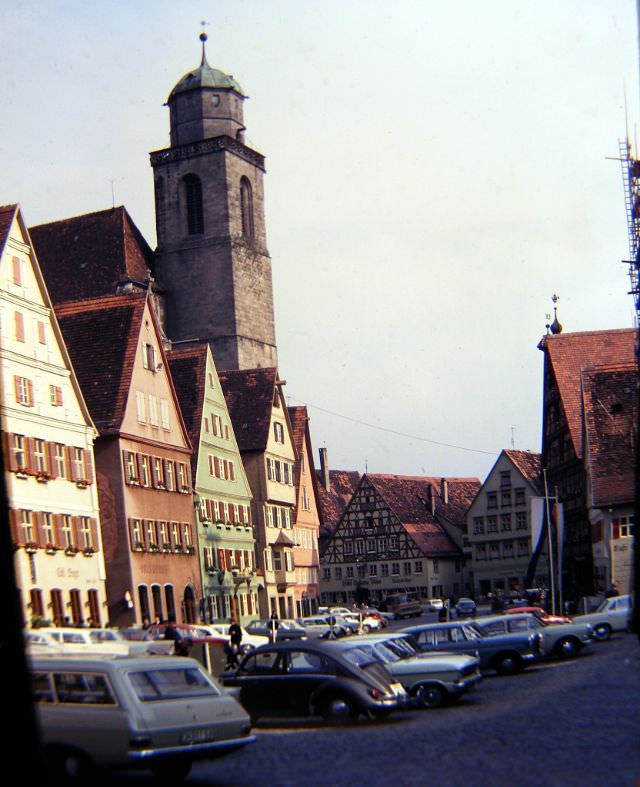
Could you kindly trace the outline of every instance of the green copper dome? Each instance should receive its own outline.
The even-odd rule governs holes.
[[[243,96],[245,95],[241,87],[232,75],[226,74],[218,69],[211,67],[206,60],[205,47],[206,35],[202,34],[200,37],[202,41],[202,60],[200,66],[196,69],[185,74],[174,87],[169,96],[169,101],[178,94],[203,88],[224,89],[231,89]]]

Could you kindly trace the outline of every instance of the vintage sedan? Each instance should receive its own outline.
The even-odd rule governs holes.
[[[504,614],[509,615],[527,613],[534,614],[544,622],[552,624],[565,623],[572,623],[573,621],[571,617],[560,615],[549,614],[543,607],[537,606],[523,606],[521,607],[512,607],[504,610]]]
[[[350,639],[350,646],[355,645],[380,660],[394,677],[402,684],[412,699],[412,703],[422,708],[435,708],[460,697],[464,692],[473,687],[482,679],[478,657],[464,654],[441,652],[424,653],[419,651],[409,634],[380,633]]]
[[[607,641],[613,632],[619,632],[628,630],[631,622],[632,606],[632,595],[621,595],[616,597],[604,598],[597,608],[591,613],[574,617],[574,622],[588,623],[593,627],[594,638],[599,641]]]
[[[173,656],[115,657],[51,656],[30,657],[31,683],[43,741],[46,760],[56,773],[75,784],[91,784],[99,766],[110,769],[147,768],[164,780],[178,782],[187,776],[195,759],[213,757],[255,741],[247,713],[194,659]]]
[[[282,641],[306,638],[310,635],[301,625],[294,620],[290,619],[279,619],[275,621],[276,641]],[[271,633],[274,627],[274,621],[268,619],[252,621],[244,627],[250,634],[255,635],[266,636],[271,640]]]
[[[238,687],[240,701],[252,717],[285,715],[292,716],[319,715],[332,722],[355,721],[360,714],[383,717],[393,710],[408,705],[408,696],[401,684],[396,682],[385,667],[375,658],[357,648],[344,649],[341,644],[348,640],[334,641],[315,639],[276,643],[256,649],[244,658],[237,669],[223,673],[222,680],[225,686]]]
[[[540,657],[541,651],[541,637],[539,633],[517,632],[491,637],[474,623],[461,621],[419,625],[401,630],[412,635],[420,651],[443,651],[460,652],[479,656],[481,670],[494,670],[501,675],[510,675],[520,672],[528,665]]]
[[[541,637],[541,655],[547,657],[571,658],[577,656],[583,648],[593,641],[593,629],[590,624],[580,623],[571,623],[549,624],[543,622],[537,615],[524,613],[520,614],[490,616],[476,620],[476,625],[491,635],[506,635],[517,632],[538,633]]]

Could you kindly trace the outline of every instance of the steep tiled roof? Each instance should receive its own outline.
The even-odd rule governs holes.
[[[553,369],[577,456],[582,457],[582,413],[581,390],[581,372],[585,369],[608,364],[626,364],[634,362],[634,351],[635,329],[617,329],[612,330],[570,333],[544,336],[538,347],[546,352]]]
[[[329,490],[324,487],[321,470],[316,470],[317,489],[321,520],[321,530],[320,535],[321,539],[327,539],[334,531],[337,526],[361,479],[360,473],[356,471],[329,470]]]
[[[123,206],[75,217],[30,228],[30,233],[53,303],[60,303],[116,294],[117,286],[128,281],[135,281],[144,285],[148,281],[153,264],[153,253]]]
[[[101,434],[117,432],[124,416],[146,299],[144,295],[134,296],[114,296],[69,303],[56,307],[56,314],[85,399],[92,417]]]
[[[538,493],[543,494],[543,487],[541,477],[542,469],[541,458],[541,454],[532,451],[528,451],[511,449],[505,449],[504,453],[512,462],[525,479],[533,486]]]
[[[18,208],[17,204],[12,204],[10,205],[0,206],[0,252],[1,252],[5,244],[13,218]]]
[[[614,365],[583,371],[582,378],[585,430],[585,458],[590,474],[592,503],[596,506],[629,503],[634,499],[634,471],[635,463],[634,448],[637,416],[635,395],[637,376],[636,365]]]
[[[170,350],[167,354],[172,378],[191,443],[195,449],[192,455],[192,469],[194,478],[197,466],[197,448],[199,444],[206,379],[207,344],[199,343]]]
[[[407,532],[425,555],[434,556],[458,555],[460,552],[438,520],[445,520],[461,529],[465,526],[466,513],[481,485],[479,479],[471,478],[439,478],[372,474],[365,476],[398,518]]]
[[[245,370],[220,372],[219,376],[240,452],[265,450],[269,435],[270,422],[276,387],[277,369],[272,367]]]
[[[307,408],[304,406],[292,406],[287,408],[292,428],[293,443],[299,456],[301,455],[304,445],[306,429],[308,419]]]

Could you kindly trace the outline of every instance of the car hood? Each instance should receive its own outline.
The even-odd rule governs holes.
[[[459,670],[478,665],[480,660],[474,656],[463,654],[457,654],[439,651],[412,657],[395,662],[387,666],[394,675],[414,672],[421,669],[427,669],[432,672]]]

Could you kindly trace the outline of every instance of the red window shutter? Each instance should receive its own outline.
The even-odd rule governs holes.
[[[23,342],[25,341],[24,322],[24,318],[22,312],[14,312],[15,328],[15,337],[17,341]]]
[[[74,481],[73,456],[73,449],[69,446],[64,446],[65,462],[65,466],[66,478],[70,481]]]
[[[225,554],[225,550],[221,548],[218,548],[217,553],[218,551],[218,564],[220,569],[225,569],[226,567]]]
[[[28,401],[28,406],[32,407],[35,403],[33,381],[27,378]]]
[[[229,509],[229,520],[231,523],[235,523],[235,505],[231,503],[230,503],[228,507]]]
[[[55,458],[56,458],[55,449],[56,451],[56,444],[52,442],[46,442],[46,457],[48,468],[47,467],[50,477],[53,479],[57,478],[57,470]]]
[[[234,465],[233,461],[230,461],[229,464],[230,476],[230,480],[233,481],[235,480],[235,472]]]
[[[17,547],[24,546],[23,530],[20,526],[21,518],[21,510],[11,509],[10,512],[10,524],[12,540],[13,544]]]
[[[18,469],[14,451],[13,450],[13,433],[3,432],[2,435],[2,443],[5,465],[10,472],[14,472]]]
[[[130,546],[133,551],[135,549],[136,541],[135,534],[134,519],[129,517],[128,523],[130,542]]]
[[[234,557],[235,561],[235,565],[239,568],[243,567],[242,566],[242,552],[239,550],[235,550]]]
[[[94,479],[93,460],[91,451],[87,449],[83,449],[83,454],[84,480],[89,484],[93,483]]]
[[[62,534],[62,518],[61,514],[53,514],[53,525],[54,545],[60,547],[61,547],[63,543]]]
[[[94,550],[98,551],[100,546],[99,532],[98,527],[98,522],[97,518],[93,517],[90,520],[91,545]]]
[[[46,545],[46,541],[44,537],[43,529],[44,519],[43,512],[34,512],[34,540],[38,547],[42,547]]]
[[[228,569],[231,569],[233,565],[233,552],[230,548],[225,550],[226,564]]]
[[[35,467],[34,448],[34,443],[33,438],[29,437],[24,437],[24,445],[25,461],[28,472],[32,473]]]
[[[613,521],[613,539],[619,539],[620,537],[620,527],[619,520],[615,519]]]
[[[71,519],[73,539],[73,544],[76,548],[80,548],[82,544],[81,527],[81,521],[82,521],[80,516],[72,516]]]
[[[45,325],[42,321],[38,321],[37,326],[38,324],[38,339],[41,344],[46,344]]]
[[[15,399],[17,403],[21,403],[20,392],[20,377],[16,375],[14,375],[14,385]]]

